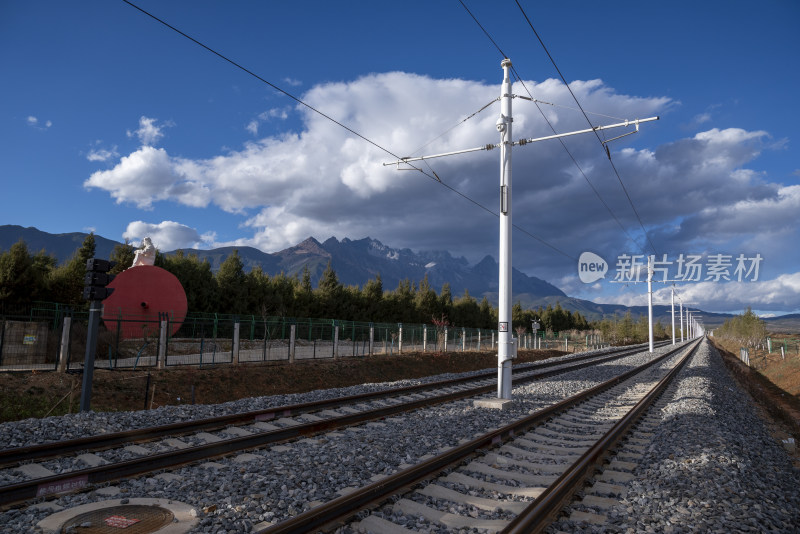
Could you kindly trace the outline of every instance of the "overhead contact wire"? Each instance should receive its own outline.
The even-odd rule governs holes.
[[[630,241],[639,246],[635,239],[633,238],[602,197],[599,192],[591,182],[586,175],[579,164],[566,145],[563,139],[557,138],[561,145],[585,180],[597,197],[605,207],[611,216],[617,223],[625,234],[626,234]],[[545,121],[554,134],[558,133],[538,104],[534,98],[534,103]],[[533,96],[514,67],[512,65],[512,71],[527,93],[533,100]]]
[[[363,140],[384,152],[399,160],[401,158],[389,150],[335,119],[305,102],[299,98],[248,69],[240,64],[208,46],[149,12],[127,0],[122,1],[165,26],[198,45],[220,58],[269,86],[300,104],[344,129]],[[437,179],[429,175],[422,170],[412,165],[417,170],[421,172],[430,178],[438,181]]]
[[[587,177],[575,158],[568,149],[563,139],[559,138],[558,140],[590,187],[604,206],[626,235],[635,245],[639,246],[636,241],[622,224]],[[512,72],[528,94],[553,133],[557,135],[557,132],[538,104],[540,101],[535,99],[512,64]],[[503,57],[505,59],[508,58],[483,25],[479,22],[477,18],[461,0],[459,2]],[[546,242],[514,225],[514,227],[542,242],[555,250],[571,259],[576,259],[571,256],[558,249]],[[557,106],[554,104],[547,102],[547,104]]]
[[[402,159],[401,157],[342,123],[317,109],[287,91],[272,83],[233,60],[215,50],[149,12],[127,0],[121,0],[125,3],[208,51],[239,69],[269,86],[349,132],[398,160]],[[442,181],[438,176],[429,174],[422,169],[410,164],[406,164],[468,201],[487,212],[499,218],[499,214],[463,193]],[[516,228],[570,259],[574,259],[573,257],[531,233],[516,226]],[[491,105],[493,101],[462,121],[462,123]]]
[[[534,27],[528,16],[518,0],[515,0],[515,2],[539,42],[570,93],[590,126],[594,127],[572,90],[543,41]],[[657,250],[653,244],[637,210],[636,209],[628,191],[624,184],[616,167],[610,157],[610,152],[607,152],[612,168],[625,194],[649,244],[655,254],[657,254]],[[606,147],[596,130],[595,136],[604,148]]]

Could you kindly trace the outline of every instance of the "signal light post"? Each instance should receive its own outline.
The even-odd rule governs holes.
[[[86,412],[90,410],[95,355],[100,316],[102,311],[102,301],[110,295],[114,290],[106,287],[115,277],[107,273],[117,264],[115,262],[94,258],[87,260],[83,298],[90,301],[90,308],[86,347],[80,403],[80,412]]]
[[[522,146],[530,143],[621,127],[634,127],[638,133],[640,123],[658,120],[659,117],[630,120],[624,122],[536,138],[512,140],[511,135],[513,122],[511,101],[514,97],[539,103],[536,99],[511,94],[512,87],[510,79],[511,61],[507,57],[500,63],[504,73],[500,98],[501,114],[495,126],[501,137],[500,143],[484,145],[480,147],[426,156],[404,158],[384,165],[396,165],[400,170],[400,165],[412,162],[497,148],[500,148],[500,201],[499,270],[498,337],[498,398],[500,407],[512,399],[511,361],[516,355],[515,341],[512,336],[512,306],[511,217],[512,209],[511,178],[511,152],[514,145]],[[607,149],[607,141],[602,145]],[[413,166],[411,170],[421,170]]]

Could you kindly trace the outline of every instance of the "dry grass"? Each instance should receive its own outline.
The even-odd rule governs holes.
[[[94,411],[117,411],[142,410],[145,406],[155,408],[159,406],[191,403],[193,391],[196,404],[214,404],[248,397],[307,392],[314,390],[429,376],[449,372],[456,373],[497,367],[497,353],[483,352],[417,353],[390,356],[386,355],[335,360],[303,360],[293,364],[281,363],[228,365],[172,368],[160,371],[155,369],[121,370],[95,369],[91,406]],[[58,415],[78,411],[82,374],[14,372],[0,374],[0,422],[18,420],[30,417],[42,417],[47,414]],[[517,362],[537,361],[564,353],[556,350],[521,350]],[[150,388],[145,392],[148,374],[150,378]]]

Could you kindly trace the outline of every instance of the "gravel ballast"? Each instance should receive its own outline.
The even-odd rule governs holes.
[[[507,423],[650,359],[646,352],[623,359],[515,388],[513,409],[504,412],[474,408],[468,400],[417,411],[412,417],[396,416],[385,420],[194,466],[186,466],[171,472],[128,480],[94,491],[64,496],[47,502],[58,510],[110,498],[150,497],[171,499],[192,505],[198,510],[199,524],[192,532],[227,533],[252,531],[253,526],[294,516],[318,501],[331,500],[344,488],[366,485],[376,476],[390,474],[424,456]],[[679,387],[669,392],[673,400],[663,409],[663,425],[659,427],[637,474],[644,478],[631,484],[626,501],[614,511],[616,532],[766,531],[771,532],[797,532],[800,497],[798,474],[780,445],[771,438],[745,396],[729,378],[717,353],[705,347],[682,372]],[[89,414],[0,424],[5,446],[50,440],[82,435],[86,432],[105,432],[282,405],[369,391],[386,385],[370,385],[293,395],[247,399],[215,406],[182,406],[159,410],[121,414]],[[37,532],[36,523],[52,512],[45,507],[0,512],[0,532]],[[420,382],[404,381],[393,386]]]
[[[706,532],[711,533],[755,532],[800,533],[800,469],[793,467],[791,459],[778,441],[770,435],[747,394],[742,391],[728,373],[717,350],[705,342],[679,376],[678,382],[666,392],[666,402],[658,410],[661,420],[635,474],[637,479],[629,483],[620,504],[608,513],[612,525],[601,528],[561,520],[549,532],[561,530],[569,532],[676,533]]]

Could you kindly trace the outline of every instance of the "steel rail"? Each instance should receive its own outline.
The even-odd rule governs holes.
[[[588,477],[592,475],[603,458],[622,438],[641,416],[661,395],[699,346],[699,341],[691,349],[637,404],[575,462],[552,484],[506,527],[502,530],[502,534],[528,534],[542,532]]]
[[[350,404],[462,384],[496,376],[496,371],[488,371],[476,375],[388,389],[380,391],[333,398],[327,400],[301,403],[191,421],[187,421],[67,440],[0,450],[0,468],[22,463],[57,457],[74,452],[81,452],[89,450],[98,451],[125,444],[146,442],[165,436],[177,436],[200,431],[217,430],[233,425],[251,424],[255,422],[267,421],[280,417],[286,417],[345,406]],[[603,356],[592,354],[555,362],[545,360],[541,362],[533,362],[525,368],[519,367],[513,372],[525,372],[535,368],[545,368]],[[612,354],[622,354],[631,349],[626,347]]]
[[[197,461],[226,455],[232,453],[261,447],[271,444],[348,426],[436,404],[440,404],[495,391],[496,383],[473,388],[356,413],[279,429],[166,452],[117,463],[72,471],[21,482],[0,487],[0,507],[6,507],[30,499],[80,490],[92,484],[98,484],[178,466]],[[517,383],[525,383],[626,356],[629,351],[619,353],[568,367],[531,374],[518,379]]]
[[[546,421],[555,415],[615,386],[633,376],[686,348],[682,346],[671,350],[654,360],[552,405],[524,418],[488,433],[418,464],[302,513],[294,517],[254,532],[258,534],[302,534],[332,526],[350,517],[359,511],[383,501],[393,495],[418,483],[436,476],[444,469],[463,462],[470,457],[475,456],[482,449],[493,446],[509,440],[518,434],[526,432],[531,427]]]

